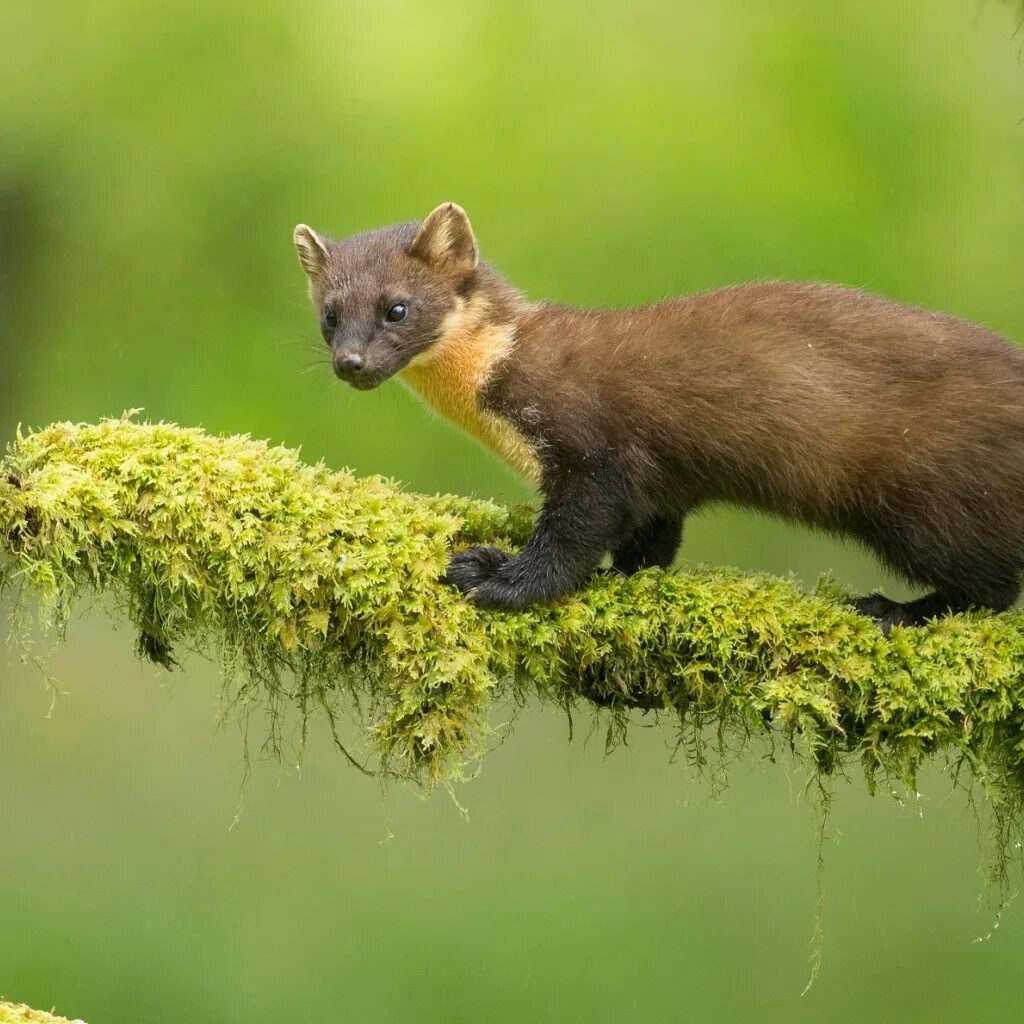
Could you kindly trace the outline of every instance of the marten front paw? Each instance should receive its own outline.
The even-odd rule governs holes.
[[[455,554],[449,561],[444,581],[456,587],[463,593],[471,596],[483,584],[490,580],[510,558],[508,554],[494,547],[475,547]]]

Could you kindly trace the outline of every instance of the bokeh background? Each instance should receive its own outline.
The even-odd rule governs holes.
[[[91,419],[142,406],[150,417],[270,438],[337,465],[395,476],[413,487],[530,501],[530,491],[492,458],[427,414],[398,384],[360,395],[331,380],[289,237],[302,220],[334,235],[423,214],[449,198],[469,209],[486,255],[534,297],[617,305],[756,278],[831,279],[947,310],[1024,340],[1024,67],[1016,6],[978,0],[583,2],[487,4],[461,0],[217,4],[50,0],[0,9],[0,434],[58,419]],[[78,619],[50,664],[67,692],[54,707],[38,672],[5,650],[0,672],[0,993],[101,1023],[208,1021],[1005,1020],[1019,1014],[1024,907],[1013,907],[990,941],[991,911],[978,908],[980,845],[968,803],[938,771],[921,780],[921,799],[869,798],[858,778],[839,784],[826,856],[824,971],[803,998],[815,905],[816,835],[799,776],[751,756],[731,767],[731,787],[716,801],[671,754],[672,730],[637,726],[629,748],[605,758],[602,734],[533,708],[457,799],[388,791],[349,769],[318,732],[301,772],[257,762],[240,807],[242,737],[216,728],[217,675],[198,659],[171,677],[134,662],[130,636],[96,611]],[[814,579],[826,569],[853,587],[894,586],[863,555],[807,533],[736,512],[710,511],[690,524],[682,564],[727,563]]]

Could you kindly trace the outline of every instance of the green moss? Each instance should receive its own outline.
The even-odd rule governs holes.
[[[643,708],[676,725],[695,764],[704,764],[709,735],[722,753],[758,738],[793,746],[815,783],[858,764],[869,785],[914,787],[918,769],[929,757],[945,758],[991,805],[1002,850],[1016,834],[1024,791],[1024,614],[957,616],[884,638],[873,624],[848,609],[834,588],[808,596],[787,580],[722,571],[686,573],[643,572],[630,579],[602,575],[580,594],[551,607],[516,613],[481,612],[438,581],[452,549],[482,541],[515,546],[529,531],[530,515],[476,500],[408,494],[388,481],[304,465],[293,452],[241,437],[215,438],[198,431],[123,419],[92,425],[61,424],[17,439],[0,471],[0,584],[48,627],[61,629],[77,600],[93,592],[112,595],[117,611],[135,624],[142,654],[170,667],[178,652],[195,650],[220,661],[228,706],[241,715],[270,712],[270,747],[279,752],[295,733],[301,742],[311,715],[354,712],[380,769],[431,786],[461,777],[489,743],[488,710],[496,699],[534,695],[561,706],[592,705],[624,729],[630,709]]]

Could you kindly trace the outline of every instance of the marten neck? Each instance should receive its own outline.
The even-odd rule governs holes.
[[[539,480],[539,465],[531,445],[507,421],[480,407],[479,395],[498,364],[510,356],[515,346],[517,320],[529,306],[518,293],[491,271],[485,271],[488,275],[467,299],[460,298],[456,307],[443,322],[436,342],[401,371],[400,378],[428,405],[495,452],[534,483]]]

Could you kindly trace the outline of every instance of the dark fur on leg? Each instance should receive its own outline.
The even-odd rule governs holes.
[[[445,582],[456,587],[464,593],[472,593],[483,583],[494,575],[500,567],[509,561],[511,556],[497,548],[481,546],[465,550],[455,555],[450,559],[444,579]]]
[[[472,548],[453,555],[445,578],[481,607],[514,610],[558,598],[579,588],[592,573],[621,530],[624,516],[616,503],[595,490],[587,479],[574,479],[570,484],[554,490],[546,500],[533,533],[519,554],[513,558],[494,548]]]
[[[1019,581],[1013,580],[998,584],[975,587],[972,593],[963,592],[937,591],[909,602],[896,602],[875,593],[851,602],[860,613],[876,620],[886,636],[894,626],[920,626],[934,618],[966,611],[972,608],[983,608],[998,612],[1006,610],[1014,604],[1019,596],[1021,587]]]
[[[849,603],[862,615],[875,621],[879,626],[883,634],[888,635],[894,625],[902,625],[901,616],[903,605],[899,602],[886,598],[878,593],[874,593],[855,599]]]
[[[615,548],[613,552],[613,568],[627,577],[644,568],[653,567],[667,568],[671,566],[682,539],[682,515],[670,515],[657,517],[636,530],[625,542]]]

